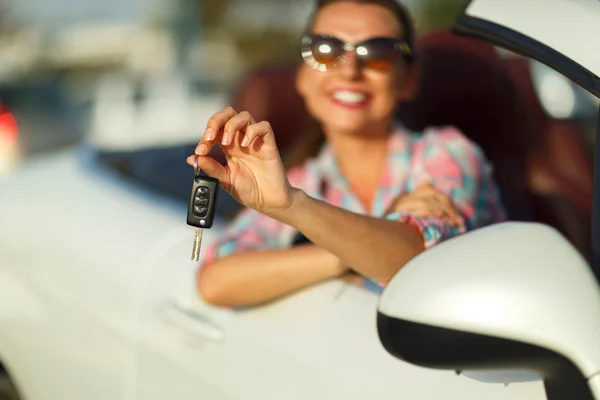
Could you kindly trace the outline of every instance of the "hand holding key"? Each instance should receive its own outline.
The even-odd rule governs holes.
[[[293,190],[290,185],[276,145],[273,131],[269,123],[265,121],[257,123],[248,112],[237,113],[233,108],[229,107],[214,114],[209,120],[203,137],[196,149],[198,168],[219,181],[222,188],[230,193],[242,204],[267,215],[273,215],[286,209],[291,205],[293,198]],[[227,159],[227,166],[222,165],[208,155],[215,143],[219,143]],[[195,156],[191,156],[186,160],[190,165],[194,165]]]

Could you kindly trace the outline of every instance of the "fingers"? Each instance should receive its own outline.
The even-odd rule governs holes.
[[[243,139],[241,143],[242,147],[247,147],[258,137],[264,137],[269,134],[272,130],[270,123],[266,121],[261,121],[263,122],[257,123],[252,125],[247,128]]]
[[[457,219],[460,217],[458,211],[455,207],[450,198],[444,194],[436,191],[436,193],[430,195],[427,199],[428,202],[438,210],[438,216],[447,216],[453,219]]]
[[[198,144],[194,153],[201,155],[205,155],[209,153],[214,145],[221,136],[224,136],[224,128],[227,122],[238,115],[236,111],[231,107],[228,107],[214,114],[207,122],[206,129],[202,139]]]
[[[245,111],[238,113],[231,107],[227,107],[212,116],[207,123],[207,128],[202,139],[198,144],[194,153],[201,155],[205,155],[210,152],[215,143],[219,143],[223,146],[227,146],[231,144],[235,141],[243,147],[248,147],[257,137],[266,136],[272,131],[270,124],[264,121],[257,124],[255,120],[249,112]],[[239,139],[241,143],[236,140]]]
[[[438,206],[441,213],[446,215],[450,218],[458,223],[463,223],[463,219],[458,210],[455,206],[450,197],[440,192],[437,192],[432,199]]]
[[[238,131],[244,131],[256,122],[249,112],[243,111],[232,118],[225,124],[224,129],[221,145],[226,146],[231,144],[235,136]],[[242,146],[244,146],[243,142],[242,140]],[[245,136],[243,140],[246,140]]]
[[[464,220],[455,206],[450,197],[436,189],[431,183],[426,183],[419,186],[413,192],[402,194],[390,208],[394,211],[398,211],[409,212],[414,215],[420,217],[433,217],[438,218],[447,223],[457,226],[464,225]]]
[[[460,226],[464,224],[464,222],[461,217],[455,217],[449,214],[440,208],[439,204],[434,202],[421,199],[416,199],[414,200],[407,201],[395,207],[393,211],[400,211],[409,213],[417,217],[427,218],[428,217],[434,217],[439,219],[448,224],[455,226]]]
[[[416,187],[418,188],[413,192],[416,197],[425,197],[436,203],[439,208],[439,214],[446,215],[451,219],[461,223],[464,223],[463,219],[451,198],[446,194],[440,191],[428,181]]]
[[[415,199],[411,200],[408,200],[394,207],[394,212],[407,212],[414,215],[418,217],[440,217],[439,208],[434,204],[425,200],[421,199]]]
[[[228,183],[228,175],[226,167],[222,165],[216,160],[209,156],[198,156],[194,155],[187,158],[187,163],[192,166],[194,165],[194,159],[197,158],[197,167],[209,176],[215,178],[224,183]]]

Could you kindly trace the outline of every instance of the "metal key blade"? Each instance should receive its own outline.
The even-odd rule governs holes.
[[[202,238],[203,232],[203,228],[196,228],[195,232],[194,245],[193,244],[192,259],[194,261],[198,261],[201,247]]]

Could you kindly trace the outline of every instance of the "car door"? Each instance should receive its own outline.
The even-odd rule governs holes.
[[[174,396],[180,399],[195,399],[199,397],[214,399],[318,398],[318,392],[327,393],[327,386],[336,386],[322,379],[320,369],[309,368],[306,361],[295,357],[294,337],[286,334],[290,329],[298,335],[304,327],[318,327],[318,321],[326,317],[332,307],[323,307],[323,297],[331,293],[331,289],[317,290],[308,298],[283,300],[281,304],[246,310],[232,310],[213,307],[203,302],[197,294],[194,284],[197,264],[189,261],[190,231],[184,229],[178,234],[173,231],[171,239],[165,239],[164,251],[156,260],[149,273],[139,308],[138,350],[136,360],[136,399],[156,399]],[[204,247],[219,233],[213,229],[204,233]],[[299,384],[299,379],[312,384]]]
[[[144,199],[140,200],[117,186],[101,180],[82,165],[73,151],[41,158],[22,167],[20,171],[4,181],[0,195],[3,201],[0,213],[3,228],[0,232],[0,343],[3,359],[18,384],[24,398],[33,400],[90,399],[114,400],[123,399],[130,363],[132,347],[128,335],[131,318],[131,291],[138,270],[144,266],[141,260],[135,258],[152,238],[167,227],[169,218],[161,218]]]
[[[195,370],[186,365],[186,355],[192,355],[200,361],[204,360],[204,347],[212,344],[219,338],[214,335],[220,333],[228,324],[226,313],[189,315],[190,308],[185,304],[183,295],[193,291],[195,263],[190,260],[192,246],[193,230],[182,222],[181,226],[165,232],[160,240],[153,244],[148,263],[139,278],[134,309],[136,310],[131,338],[136,348],[128,384],[129,396],[136,399],[159,399],[170,398],[185,399],[208,398],[217,400],[232,399],[202,374],[202,370]],[[212,236],[219,231],[217,222],[214,227],[204,233],[204,247],[210,242]]]
[[[149,266],[139,307],[138,327],[136,335],[135,382],[129,383],[137,399],[177,398],[182,400],[204,398],[217,400],[316,399],[363,399],[375,396],[380,399],[396,399],[408,396],[421,399],[444,398],[450,390],[462,399],[545,399],[540,382],[515,385],[488,385],[445,371],[436,371],[415,367],[397,360],[385,352],[378,340],[375,322],[378,294],[337,280],[320,284],[265,306],[234,310],[213,307],[203,302],[196,293],[195,284],[196,263],[190,262],[191,231],[183,226],[180,232],[173,231],[166,237],[153,265]],[[205,245],[217,236],[219,231],[205,231]]]

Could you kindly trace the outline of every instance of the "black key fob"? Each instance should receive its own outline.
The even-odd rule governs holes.
[[[196,164],[194,167],[194,179],[188,207],[187,224],[199,228],[209,229],[213,226],[220,185],[217,179],[206,176],[201,176]]]

